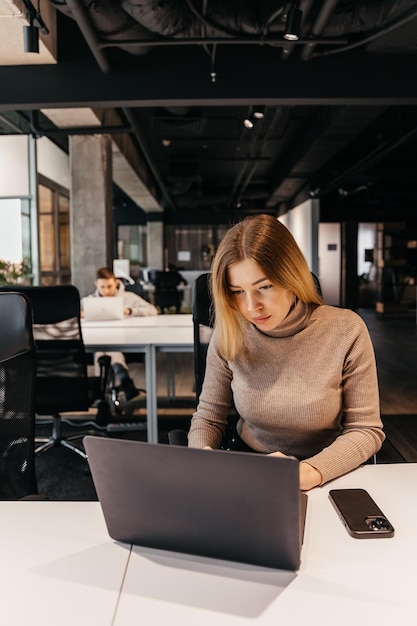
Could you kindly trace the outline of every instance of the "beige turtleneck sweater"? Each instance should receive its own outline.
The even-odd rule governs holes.
[[[218,449],[232,400],[240,417],[237,428],[242,440],[253,449],[262,453],[278,451],[306,461],[320,471],[324,483],[357,467],[379,450],[384,439],[379,411],[379,395],[374,351],[366,326],[361,318],[351,310],[322,305],[309,305],[298,301],[285,320],[274,331],[262,332],[248,322],[245,340],[246,351],[233,362],[226,361],[219,353],[214,332],[208,351],[205,379],[198,406],[192,420],[189,438],[189,447],[201,448],[207,445]]]

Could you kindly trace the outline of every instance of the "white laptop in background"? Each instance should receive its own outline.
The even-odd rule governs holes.
[[[87,321],[100,321],[121,320],[124,316],[124,307],[123,298],[119,297],[88,297],[83,298],[82,305],[84,313],[84,319]]]

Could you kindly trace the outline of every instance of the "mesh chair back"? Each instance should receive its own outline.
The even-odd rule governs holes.
[[[178,289],[179,281],[178,276],[175,272],[165,271],[156,271],[154,282],[155,290],[154,297],[155,305],[161,308],[161,309],[173,307],[179,308],[181,304],[182,296],[181,292]]]
[[[35,350],[32,333],[32,315],[30,303],[21,293],[9,293],[0,293],[0,499],[5,500],[18,499],[31,494],[37,494],[34,448],[35,426]]]
[[[206,273],[198,276],[195,281],[193,287],[193,299],[192,310],[194,341],[194,368],[196,387],[196,396],[198,400],[200,394],[205,373],[207,349],[213,330],[215,320],[213,303],[211,295],[210,284],[211,273]]]
[[[37,369],[36,376],[36,413],[43,415],[54,415],[61,412],[76,411],[87,411],[90,405],[85,349],[82,337],[80,318],[80,296],[77,288],[72,285],[61,285],[59,286],[41,286],[33,287],[19,286],[18,291],[24,294],[31,302],[33,313],[33,333],[36,346]]]

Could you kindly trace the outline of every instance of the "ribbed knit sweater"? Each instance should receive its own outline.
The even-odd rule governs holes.
[[[243,441],[254,450],[263,453],[278,451],[306,461],[321,472],[322,484],[359,466],[380,449],[384,438],[379,410],[379,396],[375,356],[369,333],[363,320],[353,311],[324,305],[310,305],[297,301],[283,322],[274,331],[262,332],[248,322],[246,330],[244,351],[232,362],[227,361],[219,354],[215,330],[209,345],[204,383],[197,409],[193,417],[189,434],[189,446],[199,448],[207,445],[218,449],[232,400],[240,417],[238,431]]]

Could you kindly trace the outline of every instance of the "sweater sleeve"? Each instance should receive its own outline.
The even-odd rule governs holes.
[[[155,306],[147,301],[136,294],[132,292],[125,291],[123,295],[124,303],[125,308],[130,308],[132,312],[131,315],[134,316],[153,316],[158,314],[158,311]]]
[[[227,421],[227,416],[231,407],[232,401],[231,381],[232,374],[225,359],[220,356],[217,348],[214,333],[208,348],[204,381],[197,408],[193,416],[188,437],[188,447],[201,448],[208,446],[219,448]]]
[[[328,446],[312,457],[304,460],[321,472],[323,484],[354,469],[365,462],[380,449],[385,437],[379,409],[379,394],[376,363],[373,346],[365,323],[357,315],[353,314],[357,320],[357,331],[353,337],[349,334],[343,339],[346,343],[345,350],[346,355],[342,377],[343,400],[342,415],[342,430],[340,435]]]

